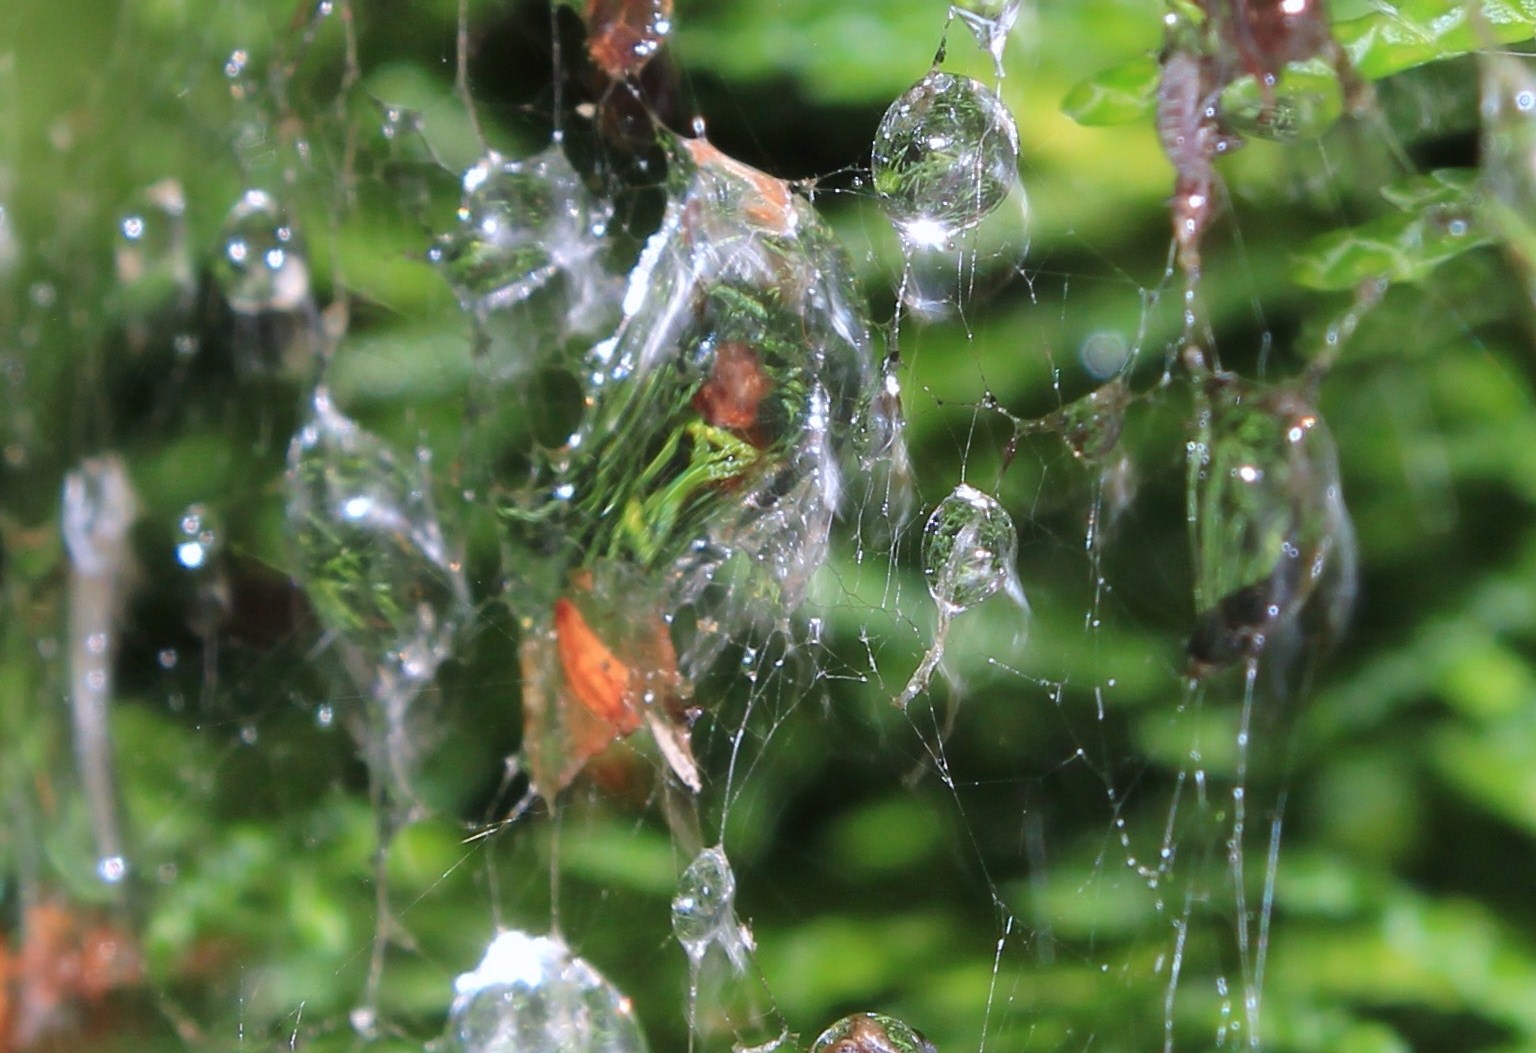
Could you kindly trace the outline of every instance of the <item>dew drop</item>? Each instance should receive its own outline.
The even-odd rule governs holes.
[[[881,1014],[866,1012],[846,1016],[827,1028],[812,1044],[810,1053],[937,1053],[936,1047],[921,1033],[899,1019]]]
[[[21,245],[15,235],[9,212],[4,202],[0,202],[0,277],[4,277],[15,269],[21,258]]]
[[[294,312],[310,306],[310,279],[308,266],[288,215],[273,196],[260,189],[248,189],[227,215],[222,236],[222,250],[215,259],[215,272],[230,308],[238,314],[253,315],[268,311]]]
[[[700,960],[711,943],[718,943],[727,948],[739,940],[739,929],[734,910],[736,886],[734,874],[723,848],[713,847],[703,851],[692,862],[682,876],[672,902],[672,921],[674,933],[692,960]]]
[[[995,94],[973,78],[932,71],[889,107],[877,130],[872,153],[872,180],[885,210],[907,243],[919,247],[944,247],[956,235],[977,225],[1003,202],[1018,180],[1018,133],[1012,114]]]
[[[219,532],[212,515],[206,506],[200,503],[188,506],[179,518],[175,548],[177,562],[185,569],[195,571],[206,570],[218,554],[221,544]]]
[[[955,0],[950,7],[950,16],[962,21],[970,30],[981,47],[992,55],[1001,77],[1001,59],[1007,37],[1017,21],[1022,5],[1022,0]]]
[[[934,509],[925,527],[922,549],[923,566],[931,595],[941,607],[955,614],[975,606],[1003,588],[1022,603],[1023,593],[1017,578],[1017,533],[1009,515],[993,497],[962,483]]]
[[[1262,387],[1221,372],[1208,383],[1207,433],[1191,456],[1192,528],[1196,565],[1196,605],[1200,613],[1188,646],[1190,676],[1202,676],[1243,659],[1255,660],[1277,636],[1297,636],[1324,642],[1340,632],[1353,602],[1355,575],[1354,534],[1342,496],[1335,450],[1327,426],[1302,392],[1291,386]]]
[[[430,497],[430,485],[420,460],[402,460],[381,440],[335,409],[323,387],[315,394],[312,417],[297,433],[289,447],[287,525],[295,551],[296,575],[323,626],[340,640],[349,673],[378,705],[380,720],[375,722],[370,750],[400,790],[409,787],[407,773],[421,745],[407,720],[411,703],[451,652],[453,637],[468,615],[469,593],[460,562],[452,558]]]
[[[119,292],[129,315],[141,315],[170,301],[191,296],[194,288],[194,277],[185,228],[186,203],[181,185],[176,179],[164,179],[145,189],[136,199],[132,210],[123,215],[118,223],[114,260]]]
[[[572,283],[570,312],[578,316],[590,306],[603,234],[612,216],[612,204],[593,197],[557,142],[527,159],[510,161],[493,152],[464,172],[457,228],[437,240],[431,255],[467,310],[482,313],[521,304],[564,272]]]
[[[1525,273],[1528,293],[1536,297],[1536,222],[1531,219],[1536,203],[1536,70],[1526,58],[1489,51],[1480,55],[1482,132],[1481,139],[1483,205],[1489,214],[1490,224]]]
[[[586,961],[574,955],[558,937],[536,937],[514,930],[498,934],[475,970],[457,976],[444,1048],[460,1053],[642,1053],[647,1048],[630,1000]]]
[[[128,864],[124,857],[119,855],[112,855],[100,859],[97,864],[96,871],[98,878],[106,884],[118,884],[126,877],[128,870]]]

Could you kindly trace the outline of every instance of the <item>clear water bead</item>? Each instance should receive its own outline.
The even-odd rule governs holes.
[[[950,5],[950,15],[966,24],[976,38],[979,45],[999,62],[1007,36],[1016,22],[1022,6],[1022,0],[957,0]]]
[[[1527,56],[1507,55],[1490,49],[1479,56],[1481,71],[1481,179],[1485,192],[1481,204],[1491,229],[1495,230],[1526,274],[1528,292],[1536,296],[1536,220],[1531,219],[1536,205],[1536,67]]]
[[[647,1048],[629,999],[587,962],[573,954],[558,937],[534,937],[514,929],[496,936],[476,969],[455,978],[455,997],[449,1013],[445,1048],[456,1053],[640,1053]]]
[[[810,1053],[937,1053],[936,1047],[918,1031],[899,1019],[878,1013],[864,1012],[844,1017],[825,1030],[812,1045]]]
[[[1352,605],[1356,574],[1353,530],[1343,498],[1335,449],[1326,424],[1304,393],[1291,386],[1269,387],[1246,383],[1228,374],[1217,374],[1210,382],[1208,428],[1188,446],[1195,515],[1191,523],[1196,561],[1197,622],[1188,644],[1189,672],[1198,677],[1245,659],[1257,659],[1274,636],[1293,633],[1322,639],[1339,633]]]
[[[1017,533],[1009,515],[993,497],[962,483],[934,509],[925,527],[922,549],[924,569],[931,595],[940,606],[955,613],[969,609],[1004,588],[1021,603],[1024,596],[1016,573]]]
[[[195,282],[185,229],[186,202],[181,185],[176,179],[164,179],[150,186],[137,196],[133,208],[119,219],[114,254],[115,269],[119,287],[130,311],[141,312],[155,307],[179,294],[190,295]]]
[[[877,130],[873,148],[872,181],[888,215],[907,241],[920,246],[941,247],[957,234],[972,228],[1003,202],[1017,181],[1018,133],[1012,114],[995,94],[973,78],[932,71],[889,107]]]
[[[733,870],[722,847],[707,848],[697,856],[683,874],[672,902],[672,920],[674,933],[691,958],[701,958],[710,943],[722,938],[734,938],[737,924],[734,911],[736,884]]]
[[[468,613],[469,595],[461,564],[450,554],[431,501],[424,469],[418,461],[401,461],[382,441],[333,408],[324,390],[315,395],[314,416],[293,439],[288,453],[288,526],[296,548],[297,574],[323,626],[340,637],[354,654],[354,675],[382,701],[406,698],[432,677],[450,652],[451,638]]]
[[[255,314],[267,311],[298,311],[310,303],[310,279],[308,266],[286,212],[270,194],[257,188],[246,191],[229,213],[224,227],[222,252],[215,259],[216,272],[230,308],[238,314]]]
[[[198,571],[206,569],[216,556],[221,545],[217,523],[207,507],[201,504],[192,504],[184,510],[177,524],[175,555],[178,564],[187,570]]]
[[[456,230],[439,238],[429,257],[438,264],[466,310],[482,313],[520,304],[564,275],[569,286],[570,312],[580,316],[594,298],[601,271],[597,261],[612,213],[612,203],[595,198],[567,159],[558,142],[523,160],[509,161],[493,152],[465,171]]]

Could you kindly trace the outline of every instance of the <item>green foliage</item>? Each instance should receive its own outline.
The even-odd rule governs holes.
[[[518,620],[497,597],[500,522],[520,511],[467,500],[460,456],[477,379],[471,326],[426,251],[455,221],[459,173],[481,149],[452,83],[457,4],[355,5],[360,83],[347,82],[341,19],[293,22],[293,4],[11,0],[0,17],[0,780],[0,929],[13,949],[37,895],[137,932],[146,978],[81,1013],[96,1049],[349,1048],[374,933],[374,811],[350,726],[363,708],[330,636],[357,603],[290,591],[305,555],[285,529],[284,458],[313,369],[243,362],[258,334],[224,308],[211,280],[224,215],[247,186],[284,194],[324,304],[350,294],[347,330],[329,374],[335,400],[405,456],[421,442],[480,605],[432,686],[419,790],[439,814],[402,829],[389,862],[398,945],[388,953],[381,1000],[393,1031],[368,1049],[417,1049],[438,1033],[456,974],[470,968],[499,924],[559,928],[632,998],[657,1050],[684,1048],[687,963],[667,929],[673,882],[692,853],[671,840],[645,758],[603,791],[585,783],[491,838],[467,838],[509,807],[501,763],[520,743]],[[1000,95],[1017,116],[1031,236],[1023,270],[983,249],[966,263],[964,311],[944,321],[902,320],[905,403],[922,512],[963,478],[996,494],[1022,529],[1019,570],[1033,615],[994,599],[957,619],[936,691],[904,720],[889,703],[929,642],[935,616],[910,535],[888,566],[875,544],[840,543],[813,585],[826,643],[747,663],[737,640],[705,684],[694,746],[717,787],[746,742],[728,805],[707,804],[706,824],[722,823],[764,979],[789,1026],[808,1038],[854,1009],[895,1013],[944,1049],[1054,1050],[1162,1049],[1172,925],[1182,895],[1215,897],[1191,940],[1171,1024],[1179,1049],[1216,1048],[1217,975],[1237,980],[1226,853],[1230,798],[1180,807],[1178,865],[1160,889],[1126,866],[1117,818],[1138,855],[1155,854],[1192,747],[1215,787],[1236,777],[1240,684],[1233,673],[1192,701],[1180,682],[1198,575],[1241,587],[1268,568],[1194,566],[1183,485],[1195,396],[1158,378],[1185,325],[1166,270],[1171,174],[1150,127],[1163,6],[1146,0],[1030,4],[1009,45]],[[1264,1047],[1275,1051],[1536,1050],[1536,429],[1532,303],[1478,169],[1475,51],[1530,41],[1536,4],[1335,3],[1337,37],[1381,104],[1307,143],[1253,142],[1217,166],[1226,188],[1198,298],[1228,370],[1277,383],[1338,354],[1319,391],[1358,540],[1362,584],[1353,629],[1303,674],[1309,689],[1261,699],[1249,776],[1255,800],[1288,793],[1263,994]],[[863,169],[881,112],[930,68],[946,7],[928,0],[677,0],[680,114],[703,113],[714,143],[775,173]],[[124,896],[98,883],[67,713],[69,564],[58,534],[62,479],[85,455],[121,450],[142,504],[114,684],[113,743],[135,870]],[[615,552],[655,563],[763,453],[738,435],[692,421],[613,455],[622,479],[595,526]],[[542,147],[553,82],[524,61],[550,20],[539,4],[470,3],[471,73],[488,142],[511,157]],[[1123,440],[1141,490],[1117,520],[1109,467],[976,405],[988,393],[1015,418],[1042,419],[1095,385],[1077,350],[1107,331],[1139,350]],[[120,220],[154,181],[182,184],[193,304],[171,270],[123,292],[114,264]],[[814,202],[849,247],[878,319],[889,320],[902,258],[872,195],[830,177]],[[174,561],[173,526],[194,500],[219,512],[228,557],[201,577]],[[483,412],[498,442],[527,445],[547,414],[535,379]],[[1248,904],[1262,900],[1269,817],[1249,811]],[[953,25],[948,64],[991,84],[991,63]],[[1362,286],[1382,293],[1346,340],[1331,340]],[[370,601],[387,623],[410,601],[372,583]],[[397,107],[419,114],[421,136],[383,132]],[[765,357],[790,358],[796,335],[776,331]],[[659,418],[683,418],[687,395],[670,392]],[[321,573],[341,591],[367,575]],[[1101,543],[1083,544],[1095,506]]]

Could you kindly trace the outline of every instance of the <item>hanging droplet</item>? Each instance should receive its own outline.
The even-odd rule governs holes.
[[[97,852],[96,876],[110,885],[120,882],[128,870],[120,825],[109,716],[112,694],[112,676],[118,629],[133,567],[130,531],[140,506],[122,458],[114,453],[87,459],[65,477],[60,523],[70,563],[69,590],[70,703],[75,761],[86,800]]]
[[[812,1045],[810,1053],[937,1053],[937,1049],[923,1034],[896,1018],[877,1013],[868,1012],[849,1015],[838,1021],[824,1031]]]
[[[401,791],[408,789],[411,764],[420,748],[408,715],[412,701],[450,654],[454,635],[469,615],[469,594],[461,563],[450,552],[432,504],[426,472],[420,462],[401,462],[383,442],[334,409],[323,388],[315,393],[313,417],[292,440],[288,456],[288,528],[294,543],[297,576],[324,627],[339,638],[349,672],[377,704],[383,719],[370,734],[373,759]]]
[[[901,711],[927,689],[944,656],[952,618],[1002,590],[1027,614],[1029,608],[1017,572],[1017,533],[1010,517],[993,497],[962,483],[935,508],[925,527],[922,549],[924,569],[929,589],[939,608],[933,640],[902,692],[892,700]]]
[[[734,907],[736,888],[735,876],[723,847],[707,848],[694,859],[682,876],[672,902],[672,921],[674,933],[693,963],[701,961],[710,944],[719,944],[739,970],[745,967],[747,949]]]
[[[1536,205],[1536,70],[1527,58],[1488,50],[1479,56],[1481,68],[1481,173],[1485,195],[1482,205],[1489,218],[1488,228],[1496,232],[1527,275],[1527,288],[1536,296],[1536,220],[1531,219]]]
[[[950,7],[950,18],[958,18],[967,25],[981,47],[993,56],[1000,77],[1002,53],[1009,33],[1016,22],[1022,6],[1022,0],[955,0]]]
[[[194,277],[186,241],[185,220],[186,203],[180,183],[173,179],[165,179],[150,186],[140,195],[135,207],[119,219],[114,254],[116,274],[126,309],[137,314],[156,308],[178,296],[191,295]]]
[[[201,504],[192,504],[185,509],[178,521],[175,553],[177,562],[185,569],[193,571],[205,571],[218,554],[221,542],[216,524],[207,507]]]
[[[457,230],[440,237],[428,256],[438,264],[466,310],[481,314],[518,305],[564,276],[565,311],[573,325],[585,324],[586,331],[593,332],[602,322],[587,318],[603,276],[599,258],[612,214],[612,203],[596,199],[567,159],[559,142],[524,160],[508,161],[493,152],[464,172]]]
[[[536,937],[514,930],[498,934],[475,970],[458,976],[447,1026],[446,1049],[460,1053],[642,1053],[647,1047],[629,999],[587,962],[573,955],[558,937]]]
[[[268,311],[292,312],[307,308],[311,302],[309,269],[287,214],[272,195],[258,189],[248,190],[231,210],[225,222],[222,250],[215,261],[215,270],[229,306],[237,314],[253,315]]]
[[[637,74],[660,49],[672,30],[673,0],[588,0],[586,14],[589,53],[595,64],[612,78],[621,79]]]
[[[1017,576],[1017,533],[1009,515],[993,497],[962,483],[934,509],[925,528],[922,549],[924,569],[931,595],[941,607],[954,614],[972,608],[1000,590],[1005,590],[1022,605],[1023,591]]]
[[[1016,183],[1019,143],[1014,117],[993,92],[972,78],[932,71],[889,107],[877,130],[873,150],[872,181],[888,215],[909,244],[928,247],[943,247],[957,234],[974,227],[1002,203]]]
[[[1208,381],[1208,423],[1189,447],[1197,618],[1188,646],[1189,674],[1200,677],[1242,660],[1257,660],[1277,638],[1325,641],[1340,633],[1352,605],[1355,581],[1354,534],[1343,499],[1333,441],[1322,418],[1298,389],[1286,386],[1270,388],[1247,384],[1229,374],[1217,373]]]
[[[21,247],[15,234],[9,211],[4,202],[0,202],[0,279],[7,277],[11,271],[15,269],[21,258]]]
[[[732,633],[746,625],[782,622],[798,608],[824,556],[871,395],[872,364],[868,328],[845,255],[812,208],[782,181],[735,161],[704,141],[669,139],[668,209],[629,277],[616,333],[588,349],[580,380],[585,411],[565,446],[548,457],[535,487],[502,510],[514,546],[563,557],[540,563],[537,582],[517,591],[521,615],[544,628],[524,638],[526,736],[540,794],[557,793],[591,754],[644,723],[683,784],[695,787],[699,778],[685,745],[691,681],[718,653]],[[655,628],[682,607],[695,604],[705,631],[678,634],[677,649]],[[604,676],[590,675],[586,655],[613,655]]]

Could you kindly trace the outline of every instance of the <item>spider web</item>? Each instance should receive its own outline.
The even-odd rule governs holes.
[[[940,1049],[1391,1049],[1433,1031],[1367,983],[1312,979],[1288,927],[1309,941],[1360,891],[1345,882],[1338,856],[1398,815],[1399,771],[1351,782],[1351,731],[1374,732],[1405,694],[1387,661],[1327,653],[1332,624],[1275,559],[1211,571],[1199,528],[1278,533],[1315,567],[1337,568],[1349,524],[1294,525],[1318,502],[1304,480],[1288,511],[1245,505],[1200,479],[1222,465],[1224,419],[1334,423],[1343,482],[1330,451],[1265,461],[1257,440],[1229,460],[1268,476],[1320,474],[1340,486],[1367,538],[1400,518],[1450,554],[1458,453],[1486,434],[1438,417],[1446,348],[1525,389],[1509,321],[1530,310],[1492,253],[1462,256],[1457,239],[1488,239],[1464,186],[1430,173],[1471,163],[1477,72],[1471,57],[1378,82],[1376,98],[1315,142],[1254,142],[1222,160],[1198,281],[1180,264],[1153,122],[1085,130],[1056,112],[1063,87],[1160,46],[1157,4],[1097,4],[1111,26],[1095,44],[1089,18],[1026,5],[1005,49],[976,42],[940,5],[891,21],[923,27],[857,99],[792,98],[830,145],[740,117],[796,51],[847,59],[858,13],[755,12],[781,36],[723,62],[731,15],[678,5],[676,38],[651,63],[605,77],[577,11],[466,3],[398,18],[349,3],[115,8],[79,41],[102,62],[46,77],[17,41],[64,36],[26,5],[0,22],[0,335],[5,341],[6,748],[0,1048],[418,1048],[441,1039],[456,983],[498,932],[556,936],[621,991],[655,1048],[803,1047],[851,1012],[886,1013]],[[1023,139],[1018,181],[1000,207],[939,245],[904,242],[868,167],[888,103],[934,71],[970,78],[1013,110]],[[1430,248],[1416,257],[1388,230],[1334,242],[1333,268],[1304,291],[1281,270],[1310,235],[1363,229],[1384,184]],[[603,395],[590,365],[709,330],[647,405]],[[1536,1030],[1478,979],[1434,1011],[1478,1020],[1456,1048],[1492,1048]],[[828,391],[833,423],[816,443],[753,430],[794,384]],[[1433,638],[1409,613],[1389,613],[1400,552],[1363,553],[1370,627],[1359,633]],[[1009,531],[929,519],[957,487],[998,503]],[[842,326],[824,374],[793,371],[774,347]],[[1403,458],[1389,487],[1364,478],[1374,432],[1395,435]],[[1224,603],[1269,581],[1271,641]],[[315,449],[315,494],[342,494],[346,522],[310,529],[329,496],[294,510]],[[682,387],[688,486],[658,423]],[[1529,637],[1532,618],[1485,600],[1494,632]],[[718,845],[734,895],[689,868]],[[530,235],[489,234],[481,221],[534,216]],[[1391,244],[1380,267],[1350,262],[1372,235]],[[628,486],[599,515],[577,495]],[[682,896],[709,925],[673,931]],[[1393,883],[1383,895],[1401,908],[1429,897]],[[981,575],[974,602],[954,600],[958,579]]]

